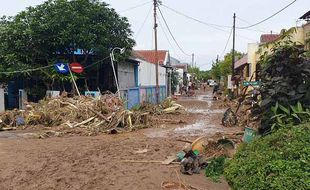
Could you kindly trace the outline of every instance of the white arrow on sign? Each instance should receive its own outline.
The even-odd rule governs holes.
[[[63,64],[59,65],[57,65],[57,67],[59,70],[60,71],[66,71],[65,67],[64,69],[65,65]]]

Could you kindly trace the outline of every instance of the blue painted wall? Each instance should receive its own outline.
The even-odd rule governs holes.
[[[156,103],[156,87],[154,86],[151,86],[147,87],[143,87],[129,88],[126,90],[121,90],[121,96],[125,103],[125,106],[127,109],[131,109],[136,106],[141,105],[141,103],[146,102],[154,104]],[[160,86],[159,96],[160,102],[161,102],[167,98],[166,91],[166,86]],[[141,96],[145,96],[146,97],[141,97]],[[143,94],[142,92],[143,90]]]

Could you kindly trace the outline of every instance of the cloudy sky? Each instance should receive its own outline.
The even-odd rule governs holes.
[[[169,34],[161,15],[159,15],[158,42],[159,49],[169,50],[172,56],[179,59],[184,62],[191,62],[190,54],[194,53],[197,66],[199,66],[203,69],[209,69],[217,55],[222,55],[231,30],[228,26],[232,26],[232,19],[234,11],[237,15],[236,26],[241,27],[256,23],[273,14],[293,1],[293,0],[215,0],[162,0],[163,5],[160,8],[167,23],[180,48],[176,44]],[[128,17],[137,44],[135,49],[154,49],[154,42],[152,27],[153,23],[152,4],[152,0],[104,0],[122,16]],[[309,0],[297,0],[294,4],[276,16],[261,24],[248,30],[237,29],[236,34],[236,50],[246,52],[247,47],[247,43],[259,41],[259,37],[263,32],[267,33],[271,31],[274,33],[279,33],[281,29],[303,24],[297,19],[302,15],[309,10],[310,6]],[[8,15],[12,16],[29,6],[34,6],[43,2],[45,0],[1,0],[0,15]],[[187,18],[167,8],[171,8],[181,13],[204,22],[224,26],[226,27],[219,27],[212,25],[203,24]],[[232,46],[232,38],[228,44],[224,54],[231,50]]]

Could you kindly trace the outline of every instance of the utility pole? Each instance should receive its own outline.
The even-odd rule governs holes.
[[[191,64],[193,68],[194,66],[194,53],[192,53],[192,64]]]
[[[156,102],[158,105],[159,101],[159,78],[158,74],[159,76],[158,69],[159,65],[157,64],[159,64],[158,57],[157,40],[157,26],[158,28],[157,21],[157,2],[158,4],[157,0],[154,0],[153,4],[154,6],[154,31],[155,47],[155,62],[156,68],[155,66],[156,74]]]
[[[216,66],[219,62],[219,55],[217,55],[216,62]],[[217,79],[219,80],[218,83],[219,85],[221,81],[221,76]]]
[[[234,69],[235,55],[235,28],[236,30],[235,23],[236,19],[236,15],[234,12],[233,19],[233,41],[232,56],[232,66],[231,64],[232,70],[232,78],[234,75]]]

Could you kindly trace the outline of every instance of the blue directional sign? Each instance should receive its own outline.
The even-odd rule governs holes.
[[[56,63],[54,66],[57,72],[62,74],[66,74],[69,73],[69,69],[68,64],[64,63]]]

